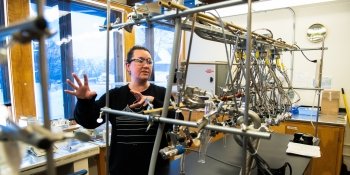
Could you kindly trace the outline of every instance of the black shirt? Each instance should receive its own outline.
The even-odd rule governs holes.
[[[159,124],[155,123],[146,133],[146,129],[148,125],[147,121],[133,117],[127,116],[118,116],[111,114],[109,116],[109,120],[112,126],[112,132],[110,148],[110,155],[109,160],[110,174],[115,175],[140,175],[147,174],[157,130]],[[105,106],[105,101],[106,95],[104,94],[99,100],[95,101],[95,99],[78,99],[74,113],[74,117],[78,124],[79,124],[86,128],[91,129],[95,128],[102,124],[96,122],[97,118],[99,117],[100,109]],[[130,91],[128,84],[119,88],[114,88],[109,91],[109,108],[117,110],[124,110],[136,100],[134,96]],[[140,92],[144,95],[154,96],[153,104],[155,109],[163,106],[163,102],[165,95],[165,88],[151,84],[147,90]],[[158,156],[156,170],[167,164],[169,160],[165,160]],[[165,134],[164,133],[161,143],[160,149],[168,145],[165,138]],[[148,107],[146,105],[145,107],[134,111],[140,113]],[[169,111],[168,117],[174,118],[174,112]],[[171,129],[171,125],[166,125],[164,131],[167,131]]]

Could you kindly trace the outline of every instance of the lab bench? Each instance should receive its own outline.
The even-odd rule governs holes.
[[[287,161],[291,160],[294,167],[293,175],[296,169],[304,174],[339,174],[342,161],[342,157],[345,125],[346,125],[345,115],[341,114],[337,115],[323,115],[321,114],[316,124],[316,116],[295,115],[290,119],[280,123],[278,126],[271,126],[270,129],[275,133],[286,134],[286,138],[274,134],[272,140],[266,140],[262,139],[262,143],[267,143],[261,151],[261,155],[269,159],[275,154],[273,150],[267,150],[277,147],[270,144],[275,143],[283,143],[288,141],[287,138],[297,132],[307,133],[315,136],[315,127],[318,127],[318,137],[320,140],[319,144],[321,151],[321,158],[304,159],[299,156],[294,156],[286,155],[285,160],[277,162]],[[77,171],[81,169],[89,169],[89,158],[94,157],[96,168],[96,174],[105,174],[105,154],[106,150],[105,143],[97,140],[93,142],[83,143],[74,150],[68,151],[64,149],[58,149],[54,156],[56,168],[57,167],[70,165],[71,171]],[[36,157],[31,156],[24,161],[21,166],[20,173],[21,175],[32,174],[39,174],[46,171],[46,156]],[[189,165],[193,168],[187,170],[187,172],[200,172],[203,168],[202,165],[195,163],[197,158],[196,153],[187,156],[187,169]],[[178,160],[174,160],[171,166],[167,173],[172,174],[175,166],[175,171],[178,171]],[[192,116],[192,120],[196,120],[200,118],[203,112],[194,112]],[[222,170],[217,170],[219,171],[233,170],[238,172],[239,169],[230,167],[225,167],[224,165],[220,165],[220,167],[224,166]],[[216,147],[213,145],[223,145],[220,141],[222,139],[222,135],[215,140],[219,141],[209,147]],[[275,162],[277,161],[271,161],[274,168],[281,166]],[[183,111],[185,118],[188,117],[188,113]],[[283,150],[283,156],[285,153],[285,144]],[[305,166],[300,165],[300,159],[303,164],[305,164]],[[61,173],[66,171],[59,170]],[[217,154],[214,150],[213,154]],[[209,157],[208,161],[211,161]],[[209,166],[207,164],[203,166]],[[195,167],[198,167],[197,171]]]
[[[331,175],[336,175],[340,174],[341,166],[342,162],[342,158],[344,139],[344,135],[346,123],[346,114],[331,115],[319,114],[318,123],[315,115],[293,115],[292,118],[282,122],[276,126],[270,126],[270,130],[274,133],[286,134],[287,135],[292,135],[297,132],[310,134],[315,136],[316,126],[318,130],[317,138],[319,138],[319,144],[321,152],[321,158],[313,158],[310,162],[304,174]],[[203,111],[193,111],[191,119],[192,121],[196,121],[203,116]],[[188,111],[182,111],[186,120],[188,119]]]
[[[89,171],[89,167],[91,167],[91,162],[89,166],[89,158],[99,155],[100,151],[99,146],[93,143],[86,142],[82,143],[77,144],[79,145],[74,145],[73,149],[72,145],[65,148],[59,148],[55,150],[54,157],[55,164],[56,170],[59,174],[67,174],[78,171],[82,169],[85,169]],[[45,155],[41,156],[36,156],[29,153],[23,157],[20,169],[20,174],[22,175],[45,174],[45,170],[47,169],[47,163]],[[90,172],[89,175],[94,174]]]
[[[331,115],[327,115],[321,114],[319,116],[318,123],[315,115],[293,115],[292,118],[280,123],[278,126],[271,126],[270,128],[273,132],[277,133],[288,134],[301,133],[310,134],[319,138],[320,142],[319,143],[321,154],[321,158],[313,158],[310,163],[307,170],[304,174],[331,175],[339,175],[341,170],[342,158],[344,139],[344,135],[346,123],[346,114]],[[317,136],[316,133],[316,127],[317,129]]]
[[[106,159],[107,161],[106,155],[106,151],[107,151],[106,147],[106,143],[102,140],[96,140],[92,143],[97,144],[100,150],[100,152],[97,158],[97,166],[98,170],[97,168],[98,175],[105,175],[106,173]]]
[[[161,174],[172,175],[178,175],[181,169],[184,170],[185,174],[195,175],[212,174],[229,175],[236,174],[240,174],[243,157],[242,152],[243,152],[242,147],[235,142],[231,134],[228,134],[227,137],[218,140],[209,144],[206,155],[205,163],[198,163],[198,152],[191,152],[184,157],[185,164],[182,168],[180,159],[173,160],[168,167],[164,167]],[[292,154],[287,154],[286,152],[287,146],[291,138],[291,136],[275,133],[273,133],[270,139],[260,139],[259,147],[256,153],[259,155],[266,161],[270,168],[276,169],[282,167],[287,162],[292,166],[292,174],[300,175],[303,174],[311,158]],[[251,174],[258,174],[256,166],[251,169]],[[289,169],[286,167],[286,174],[289,174]]]

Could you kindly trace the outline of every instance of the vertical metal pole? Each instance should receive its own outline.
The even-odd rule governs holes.
[[[163,106],[165,106],[162,111],[162,117],[166,118],[167,116],[168,110],[167,106],[169,106],[170,96],[171,98],[172,85],[174,77],[175,72],[175,68],[177,64],[177,59],[179,56],[180,47],[181,41],[181,18],[177,18],[176,17],[175,22],[174,41],[173,46],[171,62],[169,72],[169,76],[168,78],[166,92]],[[148,175],[154,175],[155,167],[156,163],[161,140],[164,128],[164,123],[160,123],[158,128],[156,137],[153,149],[151,160],[149,167],[149,170]]]
[[[250,90],[250,67],[251,63],[250,59],[251,55],[251,9],[251,0],[248,0],[248,4],[247,23],[247,29],[246,48],[246,63],[245,72],[246,78],[245,76],[246,81],[245,90],[245,100],[244,119],[244,125],[247,126],[248,126],[248,112],[249,108]],[[242,156],[244,159],[244,161],[242,161],[242,167],[241,174],[243,175],[247,174],[248,171],[246,170],[247,166],[247,146],[248,136],[244,136],[243,134],[243,143],[242,145],[243,149]]]
[[[109,105],[109,48],[110,30],[110,0],[107,0],[107,13],[106,17],[107,23],[106,33],[107,31],[106,46],[106,103],[105,105],[108,109]],[[105,113],[105,117],[106,133],[106,144],[105,142],[106,152],[105,158],[106,166],[106,175],[110,174],[109,173],[109,157],[110,153],[109,144],[110,140],[109,137],[109,113]]]
[[[321,51],[321,55],[319,73],[318,87],[316,88],[319,88],[318,93],[318,102],[317,109],[316,120],[315,137],[318,137],[318,126],[319,116],[319,112],[320,102],[321,94],[322,88],[321,90],[322,82],[322,75],[323,63],[324,51],[324,47],[325,37],[323,37]]]
[[[46,37],[45,35],[41,35],[39,39],[39,51],[40,65],[39,65],[41,81],[40,85],[41,87],[41,93],[42,99],[41,99],[43,106],[43,112],[42,112],[44,119],[44,127],[49,130],[51,130],[50,114],[49,109],[49,105],[48,84],[48,77],[49,72],[47,68],[47,62],[45,48],[46,50],[45,41]],[[53,147],[51,146],[46,150],[47,168],[47,174],[52,175],[56,175],[56,171],[55,167]],[[44,15],[44,10],[45,0],[37,0],[37,15],[43,17]]]
[[[294,52],[290,53],[292,54],[291,57],[290,73],[290,81],[292,86],[293,86],[294,70],[294,62],[295,56]],[[293,19],[293,29],[292,44],[296,44],[295,40],[296,24],[296,18],[295,11],[291,8],[286,8],[289,9],[291,11],[293,16],[292,15]]]
[[[179,175],[185,175],[185,166],[184,168],[185,164],[185,156],[187,155],[183,154],[182,153],[180,160],[180,170]]]

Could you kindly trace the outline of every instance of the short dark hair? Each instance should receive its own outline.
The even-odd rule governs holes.
[[[146,48],[142,46],[134,45],[136,46],[134,46],[129,50],[127,54],[127,58],[126,62],[129,63],[131,63],[131,60],[133,56],[135,50],[143,50],[149,52],[151,54],[149,50]]]

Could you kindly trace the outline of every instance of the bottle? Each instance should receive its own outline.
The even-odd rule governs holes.
[[[298,115],[299,113],[298,107],[300,107],[298,105],[294,104],[293,103],[290,113],[291,111],[292,115]]]

